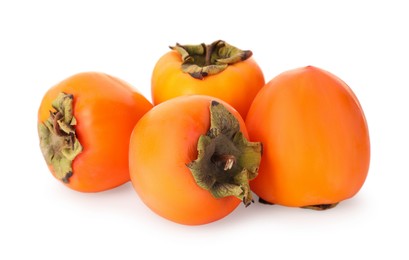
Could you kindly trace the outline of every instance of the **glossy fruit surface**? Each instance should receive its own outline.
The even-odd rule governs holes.
[[[264,77],[260,68],[256,62],[252,57],[252,51],[242,51],[222,41],[217,41],[209,45],[177,45],[170,51],[163,55],[157,62],[153,71],[151,82],[152,101],[155,105],[178,96],[195,94],[212,96],[220,99],[230,104],[245,118],[250,105],[255,95],[264,84]],[[206,53],[211,53],[211,55],[206,56]]]
[[[119,79],[103,73],[91,72],[84,72],[72,76],[59,83],[48,90],[45,94],[40,105],[38,113],[38,123],[41,148],[45,159],[53,175],[74,190],[89,192],[101,191],[115,187],[130,180],[129,174],[128,161],[129,140],[133,127],[142,115],[152,108],[152,104],[128,84]]]
[[[189,225],[197,225],[209,223],[225,217],[237,207],[242,200],[247,206],[251,201],[248,180],[255,177],[261,155],[259,145],[251,143],[248,148],[245,139],[247,134],[244,122],[239,113],[226,103],[207,96],[192,95],[180,97],[164,102],[156,106],[142,117],[135,127],[131,137],[130,148],[130,172],[133,185],[137,193],[145,204],[156,213],[165,218],[178,223]],[[211,116],[211,111],[218,107],[227,112],[227,116]],[[253,147],[256,151],[254,158],[246,156],[253,152]],[[221,123],[222,127],[212,127]],[[244,149],[245,153],[237,152]]]
[[[264,151],[258,177],[250,183],[252,190],[259,196],[267,202],[289,206],[331,205],[352,197],[358,192],[364,183],[368,172],[370,159],[370,142],[367,124],[361,105],[352,90],[340,79],[327,71],[311,66],[307,66],[282,73],[266,84],[256,97],[249,111],[246,122],[250,137],[263,143]]]

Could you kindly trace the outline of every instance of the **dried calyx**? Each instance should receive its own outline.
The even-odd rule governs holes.
[[[210,118],[211,116],[210,128],[206,135],[201,135],[198,141],[197,149],[198,151],[198,158],[187,165],[191,171],[195,180],[200,187],[209,191],[214,197],[219,198],[230,196],[234,196],[240,199],[247,206],[253,202],[249,182],[257,176],[262,152],[262,144],[258,142],[249,142],[240,131],[240,126],[238,121],[220,102],[212,101],[210,107]]]
[[[56,177],[65,183],[69,183],[69,179],[72,175],[72,162],[78,154],[82,151],[82,147],[76,136],[75,130],[76,120],[73,114],[73,95],[64,93],[60,93],[57,98],[53,101],[52,106],[54,110],[50,112],[50,117],[44,122],[40,122],[38,125],[38,132],[40,140],[40,147],[45,160],[49,166],[51,166]]]
[[[249,50],[241,50],[221,40],[218,40],[209,45],[203,43],[198,45],[181,45],[177,43],[176,46],[171,46],[170,48],[178,52],[182,58],[182,71],[189,74],[193,77],[199,79],[203,79],[207,76],[216,74],[226,69],[230,65],[247,59],[252,56],[252,52]]]

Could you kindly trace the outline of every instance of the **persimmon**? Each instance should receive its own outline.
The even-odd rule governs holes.
[[[253,58],[250,50],[241,50],[223,41],[219,40],[209,45],[204,44],[194,45],[183,45],[177,44],[171,48],[172,50],[164,54],[157,62],[152,73],[151,86],[152,101],[156,105],[164,101],[178,96],[196,94],[213,96],[222,100],[230,104],[245,118],[249,107],[254,97],[264,84],[264,77],[261,69]]]
[[[341,201],[352,197],[360,190],[366,179],[369,168],[370,156],[370,141],[367,123],[363,110],[356,96],[348,85],[338,77],[327,71],[312,66],[308,66],[284,72],[274,78],[266,84],[254,99],[246,119],[246,123],[250,138],[263,143],[264,151],[258,177],[251,182],[251,188],[261,199],[269,203],[298,207],[307,207],[317,209],[331,208]]]
[[[128,162],[129,139],[134,126],[141,116],[152,108],[152,104],[140,93],[133,89],[130,85],[119,79],[103,73],[91,72],[84,72],[72,76],[55,85],[46,92],[41,102],[38,112],[38,130],[41,150],[45,160],[53,176],[72,189],[85,192],[94,192],[106,190],[120,185],[130,180]]]
[[[237,207],[241,201],[247,206],[252,202],[252,195],[249,186],[249,180],[256,176],[261,157],[261,144],[254,142],[247,142],[248,137],[244,121],[238,112],[227,103],[209,96],[194,95],[179,97],[169,100],[158,105],[144,115],[137,123],[131,135],[129,156],[131,181],[135,190],[142,200],[152,211],[165,218],[174,222],[187,225],[199,225],[209,223],[225,217]]]

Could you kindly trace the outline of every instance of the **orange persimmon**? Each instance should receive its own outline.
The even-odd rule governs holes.
[[[171,48],[172,50],[163,55],[157,62],[154,68],[151,80],[151,91],[153,103],[156,105],[164,101],[178,96],[196,94],[212,96],[220,99],[230,104],[245,118],[249,107],[253,99],[257,93],[264,84],[264,77],[260,68],[256,62],[252,57],[252,52],[248,50],[243,51],[220,40],[218,40],[209,45],[202,44],[198,45],[177,45]]]
[[[130,180],[128,164],[129,139],[133,128],[140,117],[152,108],[152,104],[128,84],[119,79],[103,73],[91,72],[85,72],[71,76],[49,89],[45,94],[41,102],[38,113],[38,130],[41,150],[48,166],[53,175],[59,180],[72,189],[85,192],[94,192],[106,190],[122,184]]]
[[[247,207],[252,201],[248,181],[256,176],[261,156],[261,145],[257,143],[251,143],[247,141],[247,133],[244,121],[236,110],[223,101],[207,96],[193,95],[178,97],[159,104],[143,116],[136,125],[131,136],[129,156],[131,181],[135,190],[142,200],[152,211],[169,220],[186,225],[197,225],[209,223],[225,217],[237,207],[241,200]]]
[[[336,76],[324,70],[311,66],[307,66],[282,73],[267,83],[258,94],[254,100],[247,116],[246,123],[250,138],[263,143],[264,151],[258,177],[250,183],[252,190],[263,200],[270,203],[299,207],[310,207],[318,209],[323,209],[334,206],[339,202],[352,197],[360,190],[367,176],[370,159],[370,142],[367,124],[363,110],[357,98],[349,86]]]

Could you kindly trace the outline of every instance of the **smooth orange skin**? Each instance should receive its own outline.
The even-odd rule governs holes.
[[[368,172],[370,159],[370,142],[367,124],[362,108],[352,90],[341,80],[331,73],[312,66],[308,66],[282,73],[267,83],[255,98],[247,116],[246,123],[251,140],[262,141],[264,150],[258,177],[251,182],[251,188],[259,196],[269,202],[282,205],[298,207],[311,205],[336,203],[354,196],[361,188],[366,178]]]
[[[260,68],[253,58],[230,65],[223,71],[217,74],[205,77],[204,80],[196,79],[181,70],[182,60],[180,55],[175,51],[170,51],[162,56],[155,65],[151,80],[151,91],[153,103],[156,105],[170,99],[178,96],[195,94],[212,96],[220,99],[232,105],[240,114],[244,119],[254,97],[265,83],[263,74]]]
[[[210,126],[209,106],[214,98],[206,96],[193,95],[180,97],[167,101],[156,106],[142,117],[135,127],[131,136],[130,147],[130,171],[133,187],[142,200],[152,211],[165,218],[174,222],[187,225],[198,225],[210,223],[226,216],[236,208],[241,202],[238,198],[231,196],[219,199],[214,198],[209,191],[204,190],[196,184],[192,174],[186,165],[197,158],[197,143],[200,135],[206,134]],[[232,107],[222,101],[218,100],[220,103],[224,104],[239,121],[242,133],[247,137],[244,120],[240,116]]]
[[[91,72],[83,72],[68,78],[48,90],[44,96],[38,111],[38,122],[44,122],[49,116],[49,112],[52,108],[51,103],[61,91],[74,96],[73,109],[75,118],[77,119],[76,132],[78,138],[83,147],[83,151],[75,158],[72,165],[73,169],[73,174],[66,185],[75,190],[85,192],[98,192],[116,187],[130,180],[129,174],[128,161],[129,139],[133,128],[139,119],[154,106],[148,100],[126,83],[116,78],[103,73]],[[49,166],[54,177],[53,167]]]

